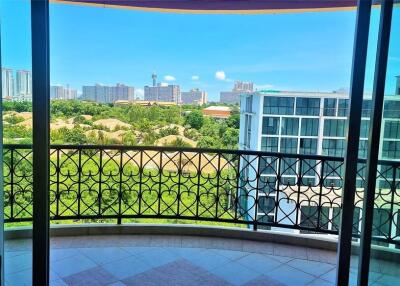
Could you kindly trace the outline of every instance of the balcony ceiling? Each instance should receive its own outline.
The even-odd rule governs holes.
[[[293,12],[316,11],[326,11],[352,9],[357,5],[357,0],[234,0],[182,0],[52,0],[55,2],[62,2],[89,5],[94,5],[102,7],[114,7],[131,9],[150,10],[173,12],[212,13],[278,13]],[[375,3],[380,0],[374,0]]]

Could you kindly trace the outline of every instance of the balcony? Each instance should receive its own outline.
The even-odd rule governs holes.
[[[321,156],[229,150],[153,147],[100,146],[61,146],[50,146],[50,217],[53,224],[51,231],[51,285],[143,285],[158,285],[159,281],[165,281],[165,285],[326,285],[335,283],[336,248],[341,207],[343,158]],[[6,239],[6,281],[29,285],[31,271],[24,261],[29,261],[30,231],[29,225],[32,220],[32,148],[27,145],[4,145],[4,207],[7,226]],[[377,258],[371,267],[372,276],[379,285],[398,282],[398,270],[392,262],[399,258],[400,230],[398,225],[400,204],[398,191],[400,162],[380,161],[375,206],[379,219],[373,223],[373,237]],[[358,167],[357,192],[355,203],[357,217],[354,221],[353,234],[356,254],[358,250],[357,239],[360,235],[359,223],[363,197],[363,181],[365,162],[361,160]],[[354,275],[357,264],[355,255],[352,260]]]
[[[334,285],[335,279],[336,251],[315,248],[311,245],[303,246],[286,244],[284,239],[281,243],[253,241],[247,238],[241,239],[186,235],[156,235],[157,229],[152,229],[153,234],[129,235],[130,234],[98,235],[106,229],[94,227],[90,236],[77,233],[73,236],[55,237],[51,238],[50,271],[50,285],[161,285],[160,281],[165,285]],[[31,241],[27,239],[6,240],[6,281],[7,285],[30,285],[31,273],[30,265],[31,253]],[[394,263],[386,261],[375,261],[371,268],[373,278],[377,285],[397,285],[399,270]],[[355,284],[356,257],[352,257],[353,264],[351,270],[351,285]],[[150,233],[151,228],[141,226],[137,231]],[[192,230],[175,228],[174,232],[188,233]],[[213,229],[209,229],[208,235],[215,234]],[[59,234],[66,230],[59,229]],[[159,233],[166,230],[165,226]]]

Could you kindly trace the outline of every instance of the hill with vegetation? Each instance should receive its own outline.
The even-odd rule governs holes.
[[[134,146],[165,146],[237,149],[239,132],[239,111],[237,106],[232,106],[232,114],[229,118],[224,120],[203,116],[202,111],[202,106],[185,105],[181,106],[143,106],[139,105],[119,106],[91,102],[55,100],[51,102],[50,110],[51,116],[51,144],[97,144],[101,145],[114,144]],[[3,129],[4,143],[28,144],[32,142],[32,107],[30,102],[3,102]]]

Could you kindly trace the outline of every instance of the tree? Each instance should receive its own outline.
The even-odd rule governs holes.
[[[175,127],[169,127],[160,129],[159,132],[160,137],[164,137],[170,135],[179,135],[179,130],[177,126],[173,126]]]
[[[79,115],[73,118],[73,123],[76,124],[80,124],[93,125],[91,120],[87,120],[83,115]]]
[[[217,139],[213,137],[209,136],[203,136],[199,141],[197,145],[197,147],[202,148],[221,148],[221,142]]]
[[[132,146],[137,145],[137,141],[138,141],[136,136],[134,132],[130,130],[123,135],[122,139],[123,145]]]
[[[175,147],[192,147],[189,143],[185,142],[182,138],[176,138],[175,140],[164,145],[164,146]]]
[[[197,140],[200,138],[200,134],[199,133],[196,129],[189,128],[184,130],[184,136],[188,138],[196,141]]]
[[[73,144],[83,144],[87,143],[87,139],[84,133],[82,128],[76,126],[72,129],[66,131],[64,138],[65,142]]]
[[[236,149],[237,147],[239,135],[239,130],[237,129],[228,127],[222,136],[222,142],[225,147],[231,149]]]
[[[203,115],[201,111],[196,110],[189,113],[185,118],[185,125],[189,125],[190,127],[195,129],[200,130],[203,125],[204,121],[204,119]]]
[[[230,115],[230,116],[226,121],[226,123],[229,127],[239,129],[240,127],[240,114],[235,113],[235,114]]]

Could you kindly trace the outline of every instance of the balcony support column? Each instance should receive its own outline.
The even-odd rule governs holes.
[[[49,113],[50,91],[49,54],[49,0],[31,0],[31,18],[32,40],[32,94],[33,130],[33,232],[32,236],[33,250],[33,256],[32,285],[39,286],[49,286],[49,162],[50,158],[49,154],[50,150],[49,145]]]
[[[376,185],[379,150],[380,136],[384,103],[384,98],[386,75],[390,37],[393,4],[393,0],[382,0],[379,30],[377,52],[376,56],[375,67],[374,82],[372,98],[372,109],[370,117],[370,124],[368,142],[368,151],[366,169],[366,182],[363,200],[360,246],[360,255],[358,273],[358,286],[368,285],[371,245],[372,228],[374,209],[374,202]]]
[[[358,4],[354,44],[350,94],[350,105],[347,125],[347,142],[344,168],[341,221],[339,233],[339,239],[337,259],[336,285],[347,286],[349,281],[350,264],[353,223],[354,205],[356,186],[357,171],[358,151],[360,132],[361,117],[366,65],[368,41],[371,11],[371,0],[358,0]]]

